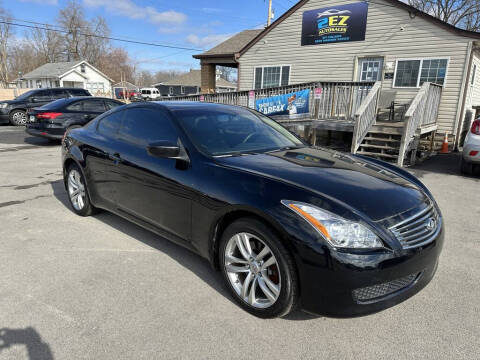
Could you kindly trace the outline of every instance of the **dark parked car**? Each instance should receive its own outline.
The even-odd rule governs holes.
[[[95,97],[87,96],[89,97],[79,97],[56,100],[41,107],[30,109],[27,113],[28,121],[26,125],[26,132],[32,135],[44,137],[51,139],[61,139],[67,129],[74,126],[77,127],[84,125],[99,115],[124,104],[119,101],[107,98]]]
[[[32,108],[41,106],[55,100],[65,98],[77,96],[92,96],[87,90],[80,88],[48,88],[46,89],[37,89],[31,90],[17,97],[13,100],[0,101],[0,123],[10,123],[17,126],[24,125],[27,121],[27,111]]]
[[[427,285],[435,273],[444,238],[444,228],[440,210],[428,189],[416,178],[406,171],[384,162],[322,148],[308,146],[270,118],[249,109],[219,104],[175,102],[129,104],[100,116],[84,127],[67,132],[62,146],[64,181],[74,212],[85,217],[100,208],[111,211],[194,251],[206,258],[221,272],[232,296],[244,309],[259,317],[284,316],[297,306],[312,313],[343,317],[363,315],[390,307],[410,297]]]

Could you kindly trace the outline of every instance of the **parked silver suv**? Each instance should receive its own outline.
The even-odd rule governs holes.
[[[473,173],[474,167],[480,165],[480,118],[473,121],[471,128],[468,133],[465,140],[463,150],[462,160],[461,165],[461,171],[465,173],[469,174]]]

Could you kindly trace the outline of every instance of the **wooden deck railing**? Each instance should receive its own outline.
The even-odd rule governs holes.
[[[409,149],[410,145],[414,139],[418,129],[422,126],[428,126],[436,123],[441,96],[442,86],[433,83],[425,82],[421,87],[416,96],[413,100],[405,115],[405,123],[401,140],[397,165],[402,167],[405,156]]]
[[[355,114],[361,103],[367,96],[374,83],[372,82],[328,82],[320,81],[269,88],[246,91],[228,92],[223,93],[191,95],[175,97],[162,98],[161,101],[201,101],[255,107],[255,100],[278,95],[282,95],[302,90],[310,89],[309,108],[309,113],[304,117],[313,120],[323,120],[355,121]],[[315,89],[322,89],[317,91],[317,95],[315,97]]]
[[[377,81],[372,88],[369,93],[355,113],[355,119],[354,126],[351,149],[351,153],[355,154],[363,140],[369,131],[371,127],[375,122],[377,114],[377,107],[381,86],[381,82]]]

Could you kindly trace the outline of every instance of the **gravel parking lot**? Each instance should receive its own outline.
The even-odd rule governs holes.
[[[480,177],[464,177],[458,172],[459,154],[437,156],[411,170],[430,188],[442,209],[446,225],[446,241],[437,274],[428,287],[406,302],[380,313],[355,319],[330,319],[297,312],[284,319],[260,320],[243,311],[231,301],[218,273],[213,272],[206,260],[106,211],[91,218],[80,218],[70,210],[61,178],[59,145],[26,136],[21,128],[1,126],[0,134],[0,359],[152,359],[156,358],[235,359],[247,358],[358,359],[471,359],[479,357],[480,309],[480,238],[479,233],[480,207]]]

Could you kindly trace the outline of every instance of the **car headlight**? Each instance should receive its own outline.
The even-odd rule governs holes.
[[[298,214],[314,227],[324,239],[326,239],[332,246],[340,248],[366,248],[370,249],[375,248],[383,248],[383,243],[370,229],[359,223],[348,220],[312,205],[304,203],[285,200],[282,200],[281,203]]]
[[[0,109],[6,108],[8,105],[8,103],[0,103]]]

